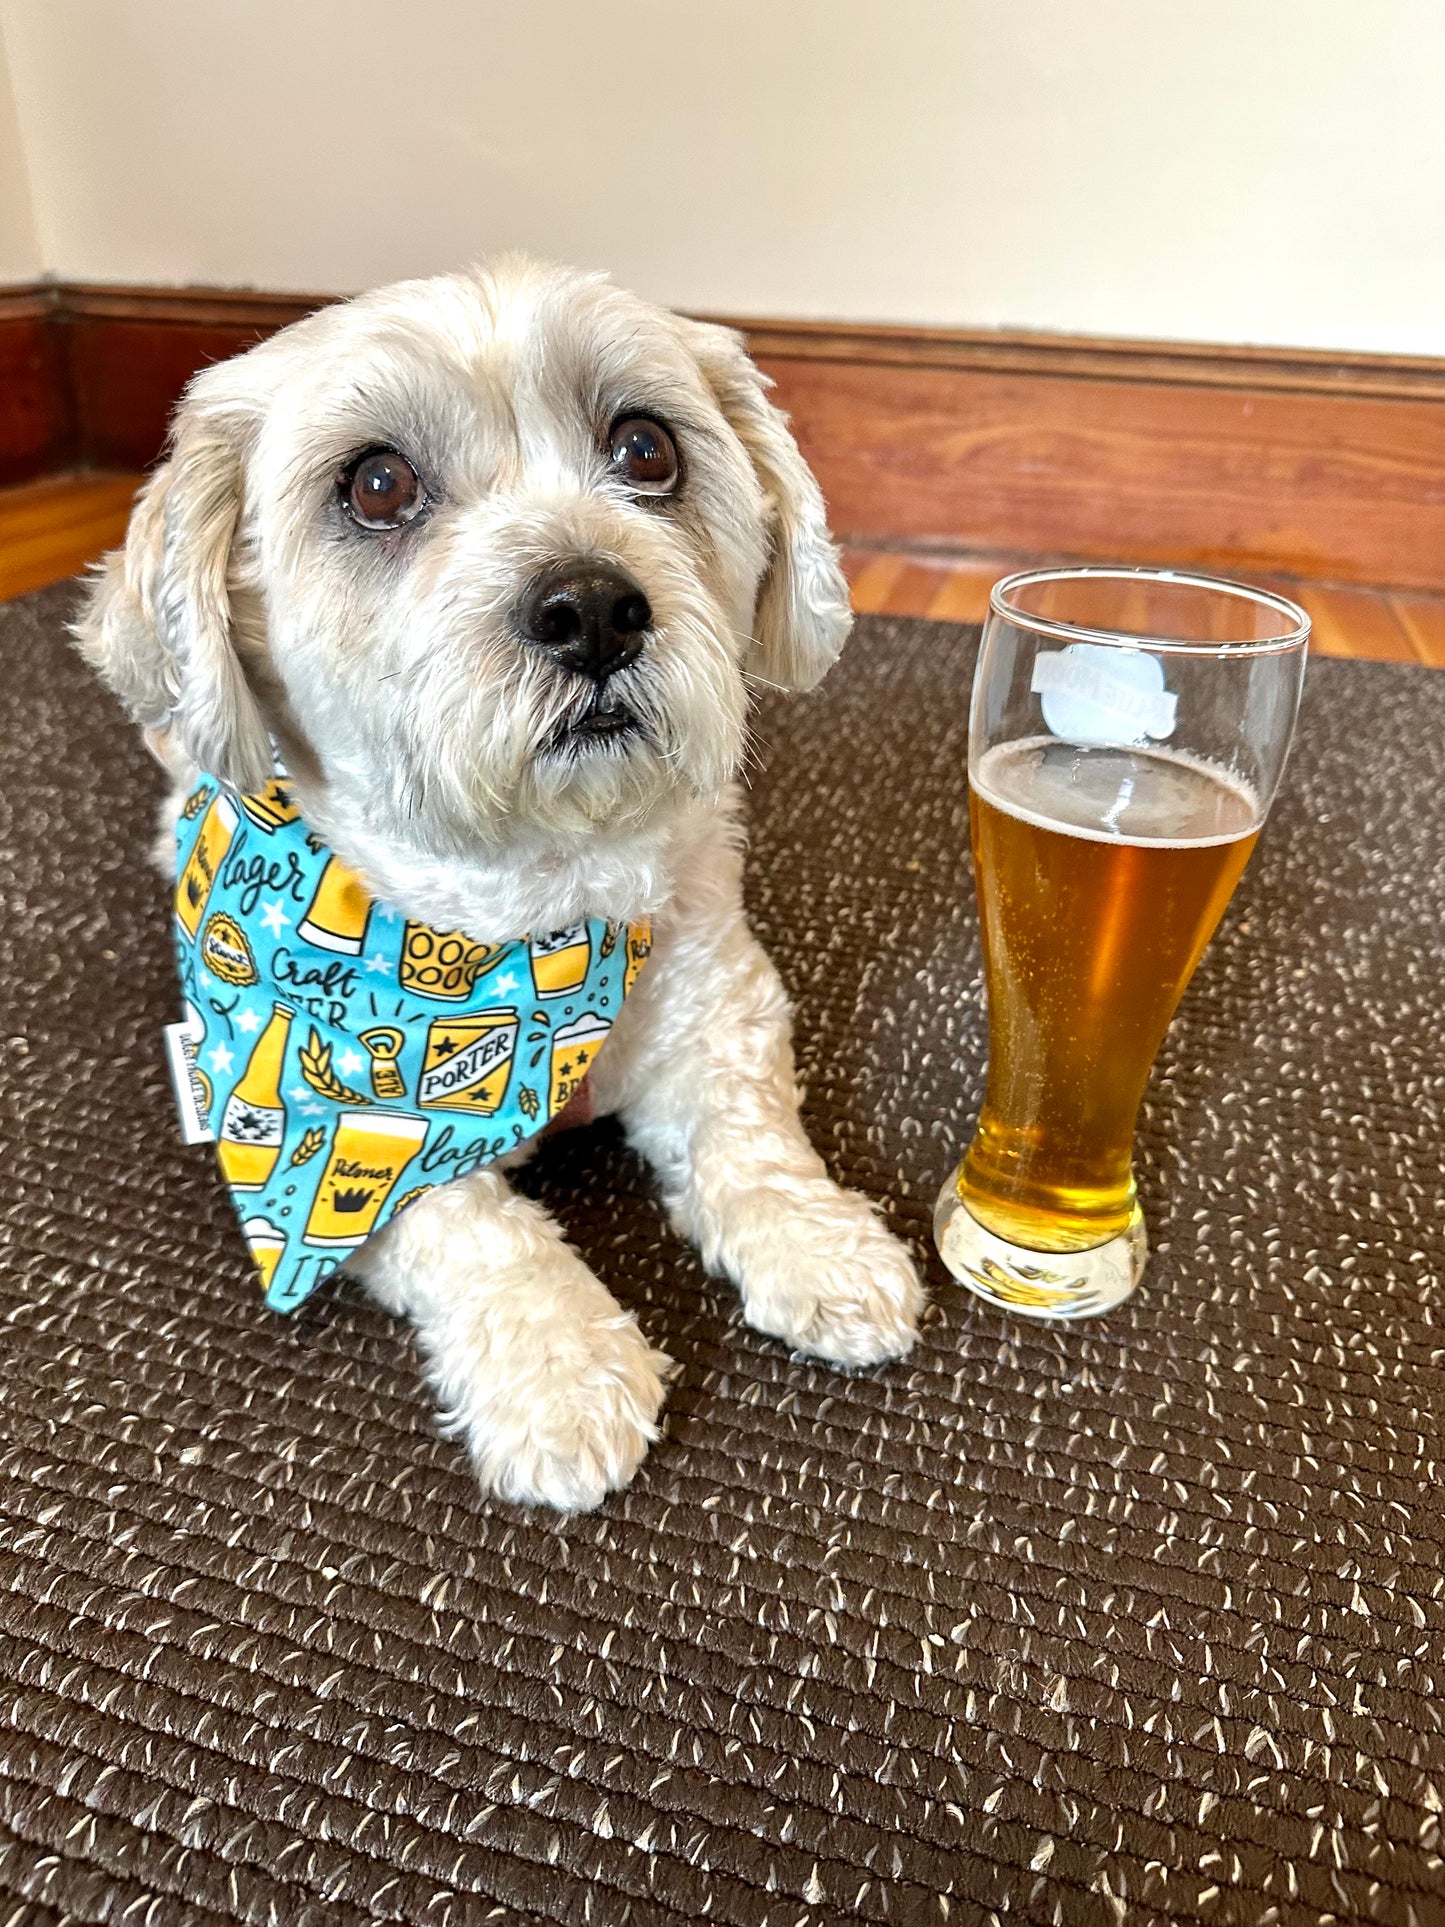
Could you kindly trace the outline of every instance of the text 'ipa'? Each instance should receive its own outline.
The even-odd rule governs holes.
[[[1132,1139],[1137,1112],[1159,1042],[1257,841],[1261,811],[1242,780],[1201,760],[1161,751],[1078,747],[1049,738],[1003,744],[987,751],[973,775],[970,812],[989,1006],[990,1056],[985,1106],[958,1187],[968,1211],[997,1236],[1041,1251],[1084,1250],[1120,1234],[1133,1212]]]

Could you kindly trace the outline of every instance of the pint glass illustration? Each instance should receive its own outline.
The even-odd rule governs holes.
[[[435,1000],[460,1001],[468,997],[477,980],[497,963],[507,946],[480,943],[458,932],[440,932],[423,922],[408,920],[405,927],[399,977],[403,990]]]
[[[269,1291],[287,1241],[285,1231],[272,1224],[263,1217],[252,1217],[243,1224],[242,1229],[258,1272],[263,1292]]]
[[[195,939],[217,874],[233,840],[239,820],[235,806],[229,797],[218,792],[209,806],[194,845],[178,880],[176,895],[176,910],[179,921],[189,937]]]
[[[363,948],[371,902],[358,878],[334,856],[326,864],[308,909],[298,928],[298,934],[314,946],[343,955],[359,956]]]
[[[424,1118],[362,1110],[341,1112],[303,1235],[303,1242],[312,1246],[349,1247],[361,1244],[374,1230],[380,1213],[405,1168],[420,1149],[430,1126]]]
[[[581,1085],[591,1064],[609,1033],[610,1023],[596,1012],[585,1012],[582,1016],[557,1031],[552,1040],[550,1056],[550,1112],[555,1117]]]
[[[457,1019],[434,1019],[429,1028],[416,1100],[422,1107],[454,1109],[480,1116],[494,1115],[503,1103],[509,1082],[518,1031],[518,1016],[515,1009],[501,1008]]]
[[[235,1191],[258,1192],[266,1187],[278,1160],[285,1134],[286,1114],[280,1091],[284,1053],[295,1010],[279,1001],[259,1037],[242,1075],[226,1101],[217,1137],[217,1155],[225,1179]]]
[[[578,990],[586,978],[591,956],[591,940],[588,924],[582,923],[544,937],[531,938],[530,949],[533,976],[538,996],[544,999],[562,997]]]

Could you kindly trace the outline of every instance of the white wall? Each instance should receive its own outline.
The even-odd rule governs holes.
[[[41,259],[32,208],[24,155],[22,149],[4,40],[0,32],[0,285],[32,281],[41,271]]]
[[[1440,0],[1,0],[44,266],[65,277],[339,290],[456,264],[503,244],[601,266],[665,301],[699,309],[1445,353],[1445,4]]]

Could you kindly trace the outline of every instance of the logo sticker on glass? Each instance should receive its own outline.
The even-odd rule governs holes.
[[[1130,744],[1147,739],[1164,742],[1173,734],[1178,697],[1166,689],[1163,665],[1155,655],[1082,642],[1068,644],[1062,651],[1039,653],[1034,662],[1030,689],[1040,695],[1044,722],[1053,735],[1077,744]]]

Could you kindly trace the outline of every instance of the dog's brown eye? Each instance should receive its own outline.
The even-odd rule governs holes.
[[[393,449],[375,449],[363,455],[343,470],[338,482],[343,503],[350,517],[364,528],[375,530],[394,529],[413,521],[427,501],[419,475],[408,459]]]
[[[614,468],[635,491],[663,494],[674,486],[679,472],[678,452],[671,435],[659,422],[643,416],[631,416],[618,421],[610,430],[610,457]]]

